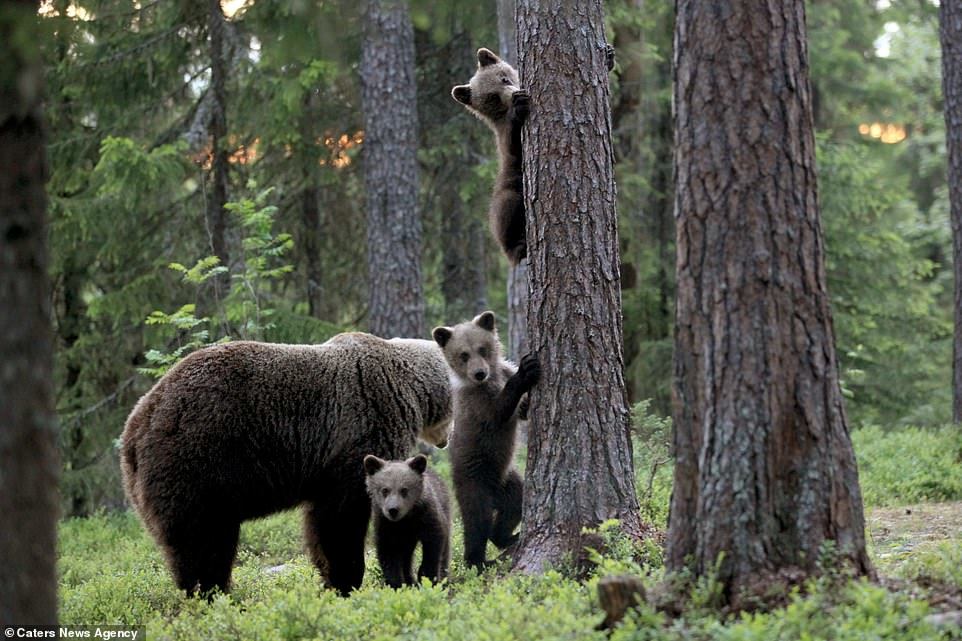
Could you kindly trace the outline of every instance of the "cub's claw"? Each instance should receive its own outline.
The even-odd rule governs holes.
[[[527,394],[526,393],[520,402],[518,407],[517,414],[519,420],[525,421],[529,419],[530,402]]]
[[[609,44],[606,44],[606,61],[607,69],[609,72],[613,70],[615,61],[615,50],[613,46]]]
[[[519,90],[512,95],[511,99],[512,103],[511,110],[511,119],[517,122],[524,122],[529,113],[530,99],[530,95],[524,90]]]
[[[534,353],[529,353],[522,358],[518,371],[524,382],[529,386],[533,386],[540,380],[541,368],[537,355]]]

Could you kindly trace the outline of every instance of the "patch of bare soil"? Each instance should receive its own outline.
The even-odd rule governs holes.
[[[962,586],[942,572],[932,576],[919,561],[942,546],[962,546],[962,502],[930,503],[889,508],[876,508],[867,513],[866,528],[880,583],[891,590],[910,594],[928,601],[935,612],[928,618],[938,627],[962,626]]]
[[[875,508],[868,513],[866,521],[867,533],[876,551],[876,557],[885,558],[883,554],[891,554],[898,551],[907,552],[922,544],[962,538],[962,501],[958,502],[930,503],[889,508]]]

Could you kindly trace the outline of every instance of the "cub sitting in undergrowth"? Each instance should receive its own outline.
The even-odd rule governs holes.
[[[527,93],[521,89],[517,71],[488,49],[482,48],[477,51],[478,69],[467,85],[454,86],[452,96],[487,124],[495,133],[498,147],[499,167],[489,210],[489,222],[493,234],[512,265],[516,265],[526,257],[525,210],[523,196],[521,129],[528,115],[529,98]]]
[[[512,464],[518,416],[518,405],[522,398],[537,382],[540,376],[540,365],[534,353],[523,357],[519,368],[502,358],[493,312],[487,311],[470,321],[451,327],[439,327],[432,331],[453,373],[453,421],[450,447],[454,487],[464,526],[465,560],[469,566],[482,569],[486,562],[485,555],[488,539],[502,550],[518,540],[514,530],[521,520],[523,488],[521,476]]]
[[[455,86],[452,90],[452,97],[487,124],[495,133],[498,148],[499,166],[488,214],[492,233],[513,266],[521,262],[527,255],[525,206],[523,195],[522,128],[529,114],[530,95],[521,88],[518,73],[513,67],[485,47],[477,50],[478,68],[468,84]],[[614,67],[614,49],[607,44],[606,55],[608,71]]]
[[[415,584],[412,569],[413,556],[418,541],[422,546],[422,559],[417,578],[427,577],[435,583],[447,576],[450,557],[449,543],[451,523],[448,493],[443,481],[431,470],[427,470],[427,458],[420,454],[405,461],[385,461],[373,455],[366,455],[363,461],[367,476],[366,486],[373,505],[377,554],[386,584],[394,588]]]

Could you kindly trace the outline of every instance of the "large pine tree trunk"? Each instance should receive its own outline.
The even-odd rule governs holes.
[[[0,1],[0,59],[4,60],[0,76],[0,516],[0,621],[4,624],[56,624],[56,524],[58,512],[57,481],[59,470],[56,428],[52,391],[52,339],[44,185],[47,173],[41,105],[42,73],[39,61],[37,2]]]
[[[946,143],[948,155],[948,178],[953,242],[955,322],[953,349],[953,420],[957,423],[962,422],[962,4],[945,0],[940,4],[940,35],[942,54],[944,113],[946,128]]]
[[[363,150],[368,232],[368,330],[374,334],[386,337],[400,336],[419,337],[424,336],[424,304],[421,274],[422,233],[417,204],[418,181],[417,152],[417,96],[415,78],[414,34],[406,3],[402,0],[367,0],[365,4],[363,47],[361,63],[362,97],[365,124]]]
[[[871,572],[865,549],[863,511],[855,462],[840,391],[824,264],[824,248],[817,201],[814,142],[803,0],[772,4],[678,0],[675,39],[675,149],[678,289],[675,338],[674,445],[676,460],[667,552],[668,568],[679,571],[690,560],[697,575],[709,572],[723,553],[720,575],[728,596],[737,600],[741,588],[764,583],[786,569],[812,570],[824,541],[835,541],[842,559],[860,573]]]
[[[530,347],[540,355],[543,371],[541,382],[532,390],[522,536],[515,560],[523,571],[537,571],[568,558],[583,561],[585,538],[582,529],[615,518],[628,535],[638,539],[644,532],[634,487],[628,408],[623,371],[619,254],[602,0],[571,3],[564,0],[521,0],[518,4],[519,52],[522,84],[531,94],[531,113],[524,136],[524,185],[527,216],[530,293],[528,320]]]

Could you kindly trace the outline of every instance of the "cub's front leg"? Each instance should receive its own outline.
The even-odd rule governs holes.
[[[530,106],[530,96],[526,90],[521,89],[513,94],[511,100],[508,117],[513,126],[520,127],[524,124],[529,114]]]

